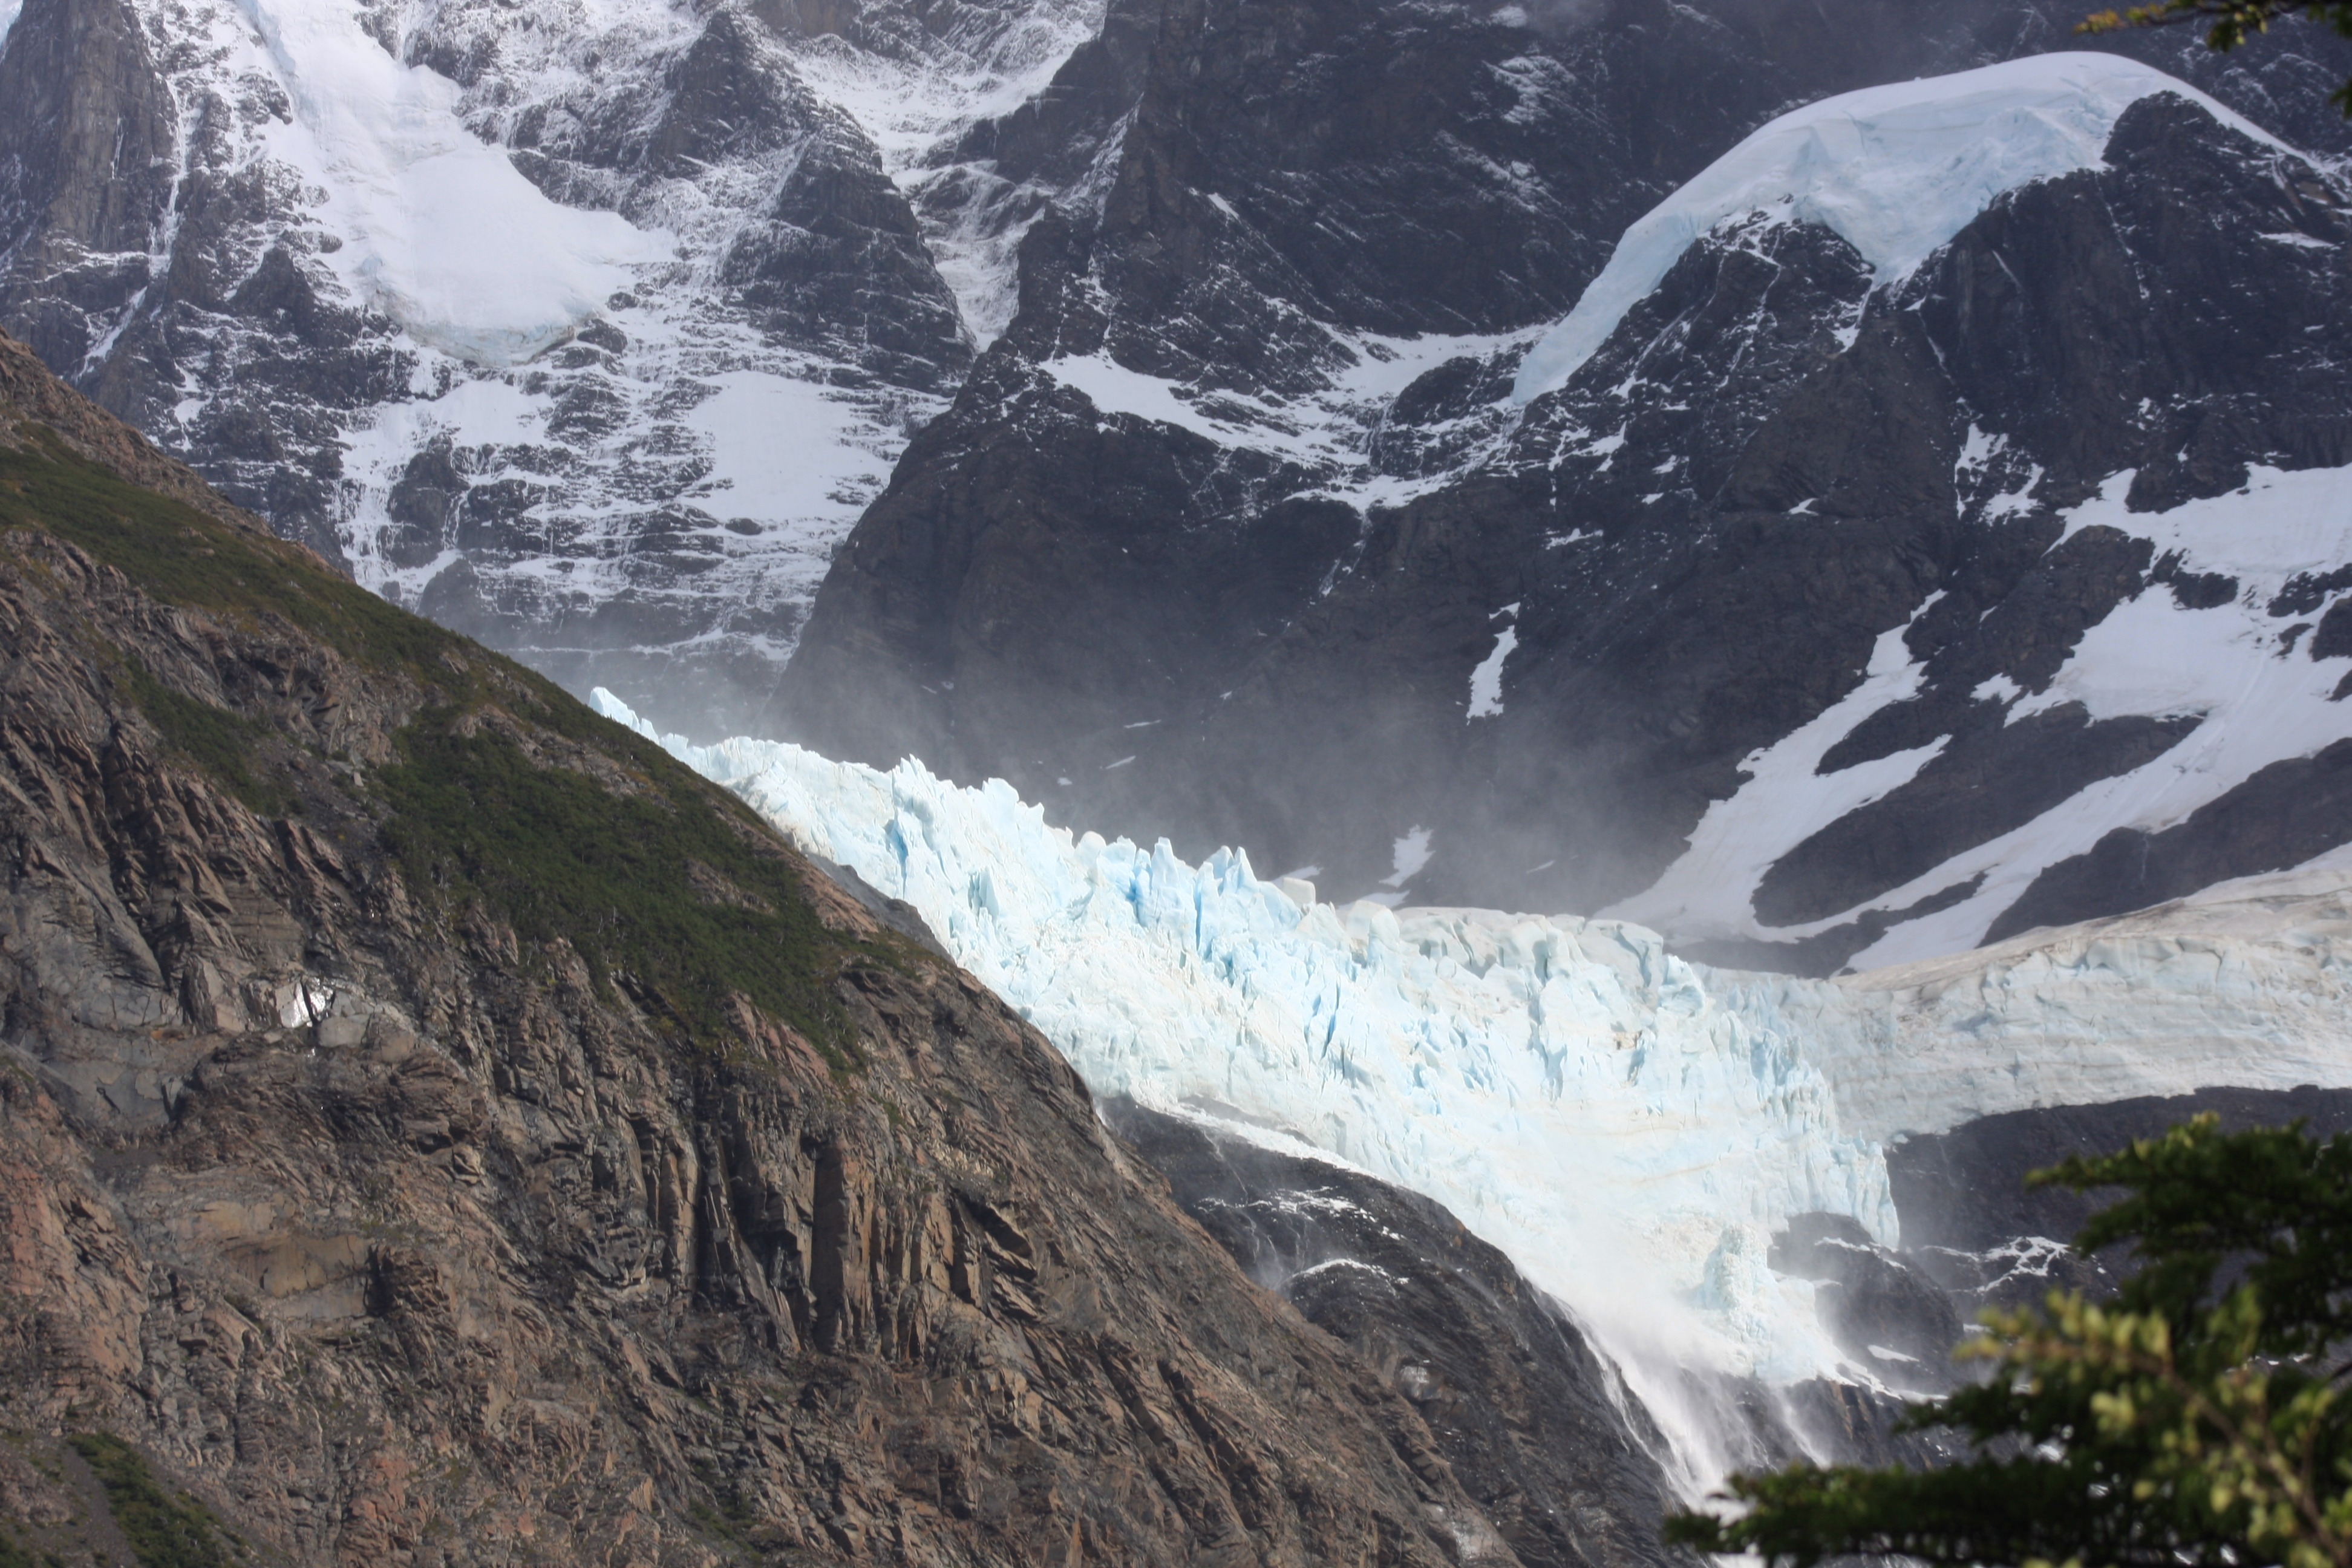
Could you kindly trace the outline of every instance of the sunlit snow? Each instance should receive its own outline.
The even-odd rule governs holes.
[[[1784,221],[1824,224],[1853,245],[1884,284],[1909,273],[2004,192],[2101,164],[2105,142],[2125,108],[2156,92],[2177,92],[2263,144],[2282,143],[2187,84],[2153,68],[2105,53],[2063,52],[2027,58],[1965,72],[1858,90],[1800,108],[1766,124],[1632,226],[1574,309],[1526,356],[1513,395],[1522,403],[1563,385],[1692,244],[1724,221],[1762,211]]]

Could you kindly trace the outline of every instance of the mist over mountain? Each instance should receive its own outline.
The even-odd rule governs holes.
[[[2114,103],[2065,163],[2032,164],[2048,123],[2116,89],[2079,80],[1954,136],[2020,153],[2010,176],[1965,173],[1934,255],[1875,256],[1785,190],[1707,213],[1641,279],[1605,268],[1633,226],[1772,117],[1840,93],[2067,48],[2063,6],[1660,6],[1069,5],[929,7],[204,4],[30,0],[0,54],[0,319],[63,374],[365,584],[585,689],[602,680],[690,731],[783,734],[881,765],[915,753],[964,780],[1003,775],[1064,819],[1318,870],[1328,886],[1413,900],[1626,912],[1749,961],[1824,972],[2126,907],[2310,858],[2347,836],[2322,748],[2347,736],[2333,707],[2242,718],[2193,679],[2093,693],[2153,590],[2201,606],[2181,635],[2243,648],[2325,614],[2285,588],[2340,565],[2341,542],[2295,539],[2284,563],[2229,557],[2221,497],[2340,462],[2337,44],[2305,30],[2226,59],[2176,34],[2116,46],[2205,92],[2204,113]],[[1891,209],[1940,135],[1839,151]],[[2294,798],[2300,826],[2282,838],[2264,803]],[[1569,368],[1555,339],[1602,327]],[[2297,490],[2251,517],[2326,505]]]
[[[1431,0],[0,0],[0,1565],[20,1549],[143,1563],[122,1488],[181,1499],[190,1536],[307,1562],[1681,1563],[1656,1521],[1746,1464],[1938,1458],[1899,1401],[1946,1388],[1970,1314],[2114,1275],[2063,1246],[2081,1210],[2019,1186],[2024,1170],[2188,1115],[2352,1124],[2343,950],[2352,930],[2352,125],[2332,105],[2352,44],[2296,25],[2226,57],[2174,30],[2081,40],[2059,1]]]

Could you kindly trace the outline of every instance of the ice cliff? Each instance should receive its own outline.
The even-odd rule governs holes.
[[[1675,1367],[1783,1379],[1845,1372],[1811,1311],[1811,1287],[1767,1268],[1769,1237],[1793,1214],[1826,1209],[1896,1241],[1884,1143],[2000,1110],[2229,1085],[2352,1084],[2352,1052],[2337,1033],[2352,929],[2343,877],[2325,870],[2216,890],[2202,903],[1834,983],[1710,971],[1675,957],[1650,931],[1621,921],[1318,902],[1308,883],[1259,879],[1244,855],[1222,850],[1196,867],[1170,852],[1055,827],[1002,781],[962,789],[909,759],[887,773],[782,743],[739,738],[709,748],[655,735],[677,757],[744,798],[803,845],[917,908],[958,961],[1016,1006],[1066,1054],[1095,1089],[1340,1160],[1439,1199],[1592,1324],[1699,1471],[1709,1464],[1704,1418],[1677,1421]],[[598,710],[652,736],[628,706],[600,689]]]

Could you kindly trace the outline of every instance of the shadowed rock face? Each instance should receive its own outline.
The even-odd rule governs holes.
[[[1399,475],[1443,471],[1465,434],[1505,443],[1498,457],[1402,506],[1357,513],[1271,439],[1223,441],[1096,405],[1042,363],[1095,353],[1214,396],[1241,358],[1198,345],[1226,322],[1266,360],[1245,378],[1292,398],[1318,373],[1277,299],[1339,328],[1500,332],[1549,311],[1510,289],[1579,287],[1589,265],[1569,237],[1630,216],[1662,189],[1580,185],[1585,167],[1531,163],[1512,220],[1554,225],[1519,272],[1410,320],[1374,312],[1248,193],[1295,180],[1383,233],[1390,209],[1319,165],[1339,130],[1279,172],[1223,149],[1228,123],[1303,110],[1237,89],[1247,51],[1215,27],[1164,50],[1100,224],[1034,228],[1024,263],[1024,310],[838,554],[782,696],[798,734],[821,750],[884,764],[910,751],[967,779],[999,773],[1072,823],[1173,839],[1183,853],[1238,842],[1269,870],[1314,864],[1327,893],[1375,891],[1408,829],[1429,828],[1430,864],[1404,890],[1414,902],[1596,910],[1654,882],[1752,759],[1853,692],[1890,630],[1920,674],[1909,696],[1863,714],[1819,761],[1822,776],[1938,747],[1913,776],[1777,853],[1743,915],[1801,938],[1739,948],[1742,963],[1832,971],[1889,928],[1976,896],[1959,858],[2196,738],[2198,710],[2094,715],[2055,700],[2027,710],[2095,628],[2149,592],[2220,611],[2240,590],[2122,525],[2064,530],[2058,514],[2131,471],[2129,506],[2148,512],[2235,490],[2252,464],[2332,468],[2352,458],[2342,196],[2314,164],[2274,154],[2177,97],[2143,100],[2116,124],[2103,169],[2026,187],[1994,204],[1898,289],[1878,289],[1843,238],[1802,224],[1718,232],[1696,243],[1566,387],[1536,400],[1517,429],[1489,420],[1520,350],[1490,344],[1425,373],[1387,405],[1371,455]],[[2352,836],[2333,789],[2286,784],[2303,826],[2286,837],[2223,811],[2142,895],[2097,869],[2032,899],[2063,919],[2285,864]],[[1485,38],[1470,21],[1415,23],[1412,46],[1478,58]],[[1492,710],[1470,710],[1475,669],[1504,655]],[[1603,138],[1572,142],[1599,169],[1633,154]],[[1206,202],[1142,208],[1213,184],[1241,221]],[[1598,21],[1572,47],[1634,48]],[[1443,100],[1470,128],[1484,125],[1467,91]],[[1152,283],[1179,256],[1189,296]],[[1612,129],[1614,110],[1566,99]]]
[[[1434,1202],[1335,1166],[1272,1153],[1116,1099],[1104,1103],[1107,1122],[1169,1180],[1172,1195],[1251,1275],[1345,1343],[1421,1411],[1441,1450],[1522,1563],[1530,1564],[1683,1563],[1657,1541],[1657,1522],[1674,1497],[1658,1465],[1663,1445],[1568,1314]]]
[[[1349,1347],[1422,1411],[1442,1452],[1524,1563],[1684,1563],[1657,1542],[1656,1521],[1675,1497],[1663,1463],[1668,1445],[1579,1322],[1439,1205],[1346,1168],[1281,1153],[1114,1099],[1104,1105],[1105,1119],[1169,1180],[1173,1197],[1253,1275]],[[1685,1371],[1675,1397],[1711,1424],[1711,1436],[1738,1468],[1775,1468],[1800,1457],[1836,1463],[1929,1462],[1948,1450],[1938,1438],[1896,1431],[1902,1403],[1886,1391],[1948,1389],[1959,1310],[1979,1299],[1922,1273],[1915,1258],[1881,1250],[1835,1215],[1801,1215],[1774,1247],[1772,1268],[1815,1284],[1825,1326],[1849,1350],[1861,1376],[1780,1386]]]
[[[1813,1282],[1822,1324],[1858,1366],[1894,1388],[1929,1394],[1946,1391],[1969,1370],[1953,1364],[1952,1352],[1982,1308],[2040,1308],[2052,1289],[2076,1289],[2102,1297],[2130,1271],[2130,1258],[2114,1251],[2084,1257],[2069,1247],[2106,1196],[2028,1184],[2028,1175],[2070,1157],[2112,1152],[2209,1111],[2231,1129],[2307,1121],[2315,1136],[2332,1136],[2352,1126],[2352,1092],[2305,1088],[2284,1091],[2210,1089],[2189,1095],[2014,1112],[1977,1119],[1945,1133],[1906,1139],[1886,1151],[1890,1182],[1900,1216],[1900,1247],[1878,1247],[1853,1220],[1828,1214],[1800,1215],[1775,1238],[1769,1261],[1776,1272]]]
[[[1004,1006],[795,855],[737,803],[510,663],[374,600],[232,512],[211,518],[118,476],[180,471],[0,342],[0,830],[10,871],[0,897],[1,1384],[41,1463],[0,1459],[13,1526],[58,1549],[118,1551],[82,1450],[58,1450],[58,1431],[104,1432],[264,1554],[303,1563],[854,1561],[882,1563],[1339,1561],[1410,1564],[1512,1561],[1412,1401],[1240,1273],[1103,1128],[1067,1064]]]
[[[1906,1249],[1943,1248],[1981,1252],[2032,1236],[2063,1242],[2078,1233],[2103,1199],[2058,1187],[2027,1188],[2026,1173],[2057,1164],[2070,1155],[2110,1152],[2209,1111],[2219,1115],[2226,1131],[2307,1121],[2315,1136],[2330,1137],[2352,1129],[2352,1092],[2306,1088],[2285,1091],[2210,1089],[2190,1095],[2017,1112],[1982,1118],[1943,1134],[1908,1139],[1889,1150],[1889,1175],[1901,1216]]]

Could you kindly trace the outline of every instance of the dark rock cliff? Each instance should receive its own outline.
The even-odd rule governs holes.
[[[1169,1179],[1173,1195],[1255,1278],[1345,1343],[1421,1409],[1442,1451],[1524,1563],[1666,1563],[1652,1521],[1674,1500],[1672,1446],[1581,1324],[1441,1205],[1345,1167],[1264,1147],[1116,1099],[1105,1103],[1105,1118]],[[1951,1351],[1983,1293],[1923,1269],[1919,1256],[1876,1247],[1850,1219],[1801,1215],[1772,1247],[1771,1268],[1811,1283],[1823,1326],[1853,1360],[1853,1377],[1776,1385],[1690,1369],[1648,1368],[1675,1384],[1667,1393],[1735,1467],[1763,1470],[1802,1458],[1827,1463],[1932,1462],[1949,1444],[1898,1429],[1904,1407],[1895,1391],[1942,1392],[1953,1383]]]
[[[1220,84],[1286,52],[1206,22],[1182,47],[1166,34],[1155,75],[1100,225],[1032,231],[1022,314],[838,553],[782,693],[797,733],[823,751],[885,764],[909,751],[967,779],[999,773],[1062,818],[1204,851],[1241,843],[1267,871],[1310,864],[1342,899],[1390,885],[1391,845],[1427,829],[1428,865],[1403,888],[1413,902],[1598,910],[1654,883],[1755,757],[1854,693],[1890,630],[1919,673],[1909,697],[1856,715],[1819,776],[1938,746],[1912,775],[1776,851],[1736,919],[1667,932],[1688,942],[1749,921],[1791,939],[1712,951],[1746,963],[1832,972],[1892,926],[1979,896],[1968,854],[2182,746],[2205,720],[2204,702],[2105,714],[2043,694],[2091,629],[2146,594],[2221,611],[2242,585],[2160,550],[2132,523],[2068,530],[2060,515],[2124,473],[2136,515],[2238,490],[2250,468],[2330,468],[2351,458],[2344,198],[2321,165],[2258,142],[2178,97],[2144,99],[2116,122],[2103,168],[2024,187],[1996,202],[1900,287],[1878,287],[1853,247],[1824,227],[1762,222],[1699,241],[1566,385],[1517,411],[1505,403],[1519,350],[1481,350],[1425,373],[1387,405],[1369,449],[1379,471],[1446,475],[1470,437],[1504,441],[1503,454],[1396,507],[1330,500],[1331,474],[1279,459],[1284,447],[1103,411],[1049,369],[1055,355],[1095,353],[1199,393],[1196,426],[1239,355],[1184,346],[1213,329],[1249,340],[1260,411],[1296,393],[1276,359],[1316,337],[1267,300],[1333,329],[1497,331],[1548,314],[1590,274],[1576,236],[1631,216],[1664,187],[1587,184],[1633,154],[1569,130],[1577,114],[1618,126],[1606,73],[1488,121],[1465,87],[1424,139],[1521,169],[1480,198],[1551,237],[1512,241],[1524,267],[1478,268],[1483,295],[1372,237],[1408,223],[1372,185],[1282,163],[1297,139],[1268,131],[1258,164],[1226,146],[1248,117],[1304,112],[1268,80],[1227,106]],[[2013,911],[1991,905],[1963,939],[2135,907],[2216,879],[2287,866],[2352,837],[2323,717],[2294,755],[2160,839],[2137,831],[2049,869]],[[1420,316],[1380,315],[1318,247],[1252,205],[1291,184],[1324,190],[1381,265],[1418,268]],[[1433,57],[1486,58],[1474,17],[1389,24]],[[1177,187],[1213,192],[1248,220],[1228,235],[1204,195],[1195,218],[1129,216]],[[1547,112],[1542,156],[1478,141]],[[1671,181],[1723,142],[1697,136],[1658,168]],[[1730,33],[1675,46],[1697,76]],[[1332,124],[1381,111],[1332,86]],[[1491,710],[1469,702],[1475,668],[1497,662]],[[1310,163],[1354,142],[1336,130],[1295,156]],[[1185,249],[1188,294],[1152,283]],[[2315,640],[2294,657],[2341,658],[2352,640]],[[2315,562],[2310,613],[2339,589]]]
[[[1422,1413],[1442,1451],[1523,1563],[1573,1568],[1680,1562],[1658,1542],[1656,1522],[1674,1500],[1661,1468],[1666,1446],[1570,1317],[1437,1204],[1331,1164],[1270,1152],[1118,1100],[1105,1102],[1105,1119],[1170,1181],[1171,1193],[1259,1283],[1284,1295],[1311,1321],[1340,1339]]]
[[[1412,1401],[1243,1275],[1098,1122],[1083,1085],[1043,1039],[965,976],[875,918],[728,797],[512,664],[353,589],[299,549],[124,480],[174,471],[87,404],[41,387],[24,350],[0,342],[10,394],[0,408],[0,1500],[20,1541],[125,1559],[100,1492],[225,1554],[232,1534],[261,1560],[327,1563],[1507,1563],[1513,1559]]]

